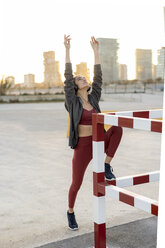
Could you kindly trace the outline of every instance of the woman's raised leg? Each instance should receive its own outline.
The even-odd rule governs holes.
[[[109,128],[106,133],[103,134],[105,135],[104,146],[105,152],[107,155],[106,159],[111,161],[115,154],[120,143],[122,136],[123,132],[123,128],[119,126],[113,126]],[[110,158],[107,158],[108,157]]]

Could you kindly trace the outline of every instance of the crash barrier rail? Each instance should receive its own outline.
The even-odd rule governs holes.
[[[149,172],[151,173],[142,174],[131,176],[117,178],[111,181],[105,181],[104,156],[104,124],[136,129],[162,133],[162,120],[154,120],[151,118],[162,118],[163,113],[163,109],[155,109],[153,110],[146,110],[128,111],[105,113],[92,113],[92,138],[93,160],[93,188],[94,232],[94,242],[95,246],[90,248],[106,248],[106,236],[105,205],[105,197],[111,197],[122,202],[145,211],[154,215],[158,216],[158,202],[154,200],[148,198],[134,193],[122,188],[126,187],[146,183],[157,181],[159,181],[159,171]]]

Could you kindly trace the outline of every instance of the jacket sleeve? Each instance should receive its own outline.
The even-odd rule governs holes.
[[[98,103],[101,97],[102,85],[102,75],[101,64],[95,64],[94,67],[94,74],[92,86],[92,92],[89,94],[91,94],[94,99],[95,97],[95,99]]]
[[[76,97],[74,85],[73,79],[72,68],[72,64],[70,63],[65,63],[65,70],[64,74],[65,78],[64,84],[65,100],[65,108],[66,108],[68,112],[70,108],[70,106],[71,104]]]

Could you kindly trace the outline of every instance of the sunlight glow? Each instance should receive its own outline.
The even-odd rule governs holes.
[[[164,45],[163,12],[163,5],[162,1],[139,1],[135,0],[133,5],[131,1],[107,1],[103,0],[93,1],[56,1],[58,0],[37,1],[7,0],[2,3],[3,14],[0,18],[1,23],[0,30],[4,38],[0,43],[1,58],[0,61],[0,75],[5,74],[5,76],[14,75],[16,83],[20,83],[24,81],[24,74],[31,73],[35,74],[36,82],[42,82],[44,70],[43,61],[43,52],[54,50],[57,61],[60,61],[60,72],[64,80],[65,53],[63,41],[64,34],[70,34],[72,38],[71,42],[71,60],[75,71],[75,65],[81,62],[87,62],[92,78],[93,74],[93,67],[94,59],[93,52],[90,45],[90,39],[93,34],[95,37],[114,38],[119,39],[120,44],[119,57],[119,63],[127,64],[128,68],[128,79],[135,79],[135,48],[153,49],[153,64],[157,63],[156,51]]]

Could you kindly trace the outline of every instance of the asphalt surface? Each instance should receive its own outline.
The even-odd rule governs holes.
[[[68,229],[67,217],[66,214],[68,207],[68,193],[71,182],[72,174],[72,161],[73,151],[68,145],[68,138],[66,137],[68,124],[68,114],[65,109],[64,102],[46,102],[44,103],[29,103],[21,104],[17,103],[7,104],[0,104],[0,195],[1,199],[0,214],[0,248],[32,248],[53,242],[61,242],[61,240],[72,239],[76,238],[78,235],[82,237],[93,232],[93,175],[92,160],[89,164],[84,176],[83,183],[78,193],[75,204],[75,211],[77,220],[80,226],[78,232],[74,232]],[[161,135],[160,133],[124,128],[123,136],[120,144],[111,164],[117,177],[133,175],[154,171],[160,169]],[[103,95],[100,104],[101,111],[148,110],[154,108],[162,108],[163,104],[163,94],[120,94],[114,95],[112,94]],[[150,214],[118,201],[110,198],[106,198],[106,226],[108,229],[117,226],[121,228],[123,224],[143,219],[145,224],[145,219],[152,217]],[[144,184],[130,187],[126,189],[145,196],[158,201],[159,189],[159,182]],[[139,226],[137,237],[138,238],[141,232],[141,227]],[[127,239],[129,246],[131,238]],[[152,235],[148,236],[149,242]],[[114,235],[115,246],[116,244],[116,239]]]
[[[108,248],[156,248],[157,230],[157,217],[155,216],[153,217],[136,221],[106,229],[106,244]],[[71,238],[62,240],[57,242],[53,242],[42,246],[36,247],[34,248],[78,248],[76,247],[83,248],[92,248],[94,245],[94,232],[82,235],[81,235]]]

